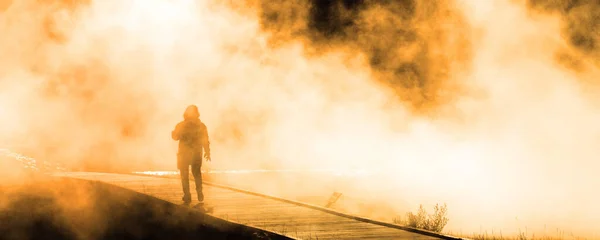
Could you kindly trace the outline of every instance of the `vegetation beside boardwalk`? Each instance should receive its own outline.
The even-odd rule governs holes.
[[[436,204],[433,209],[433,213],[430,214],[420,205],[416,213],[408,212],[405,217],[397,217],[393,219],[393,223],[404,226],[440,233],[449,221],[447,217],[447,205],[440,206],[439,204]],[[526,232],[528,231],[521,231],[515,236],[505,236],[501,233],[497,234],[481,233],[475,233],[471,235],[445,233],[449,235],[472,240],[554,240],[573,239],[578,240],[589,239],[566,234],[558,229],[553,235],[549,236],[545,234],[542,236]]]
[[[440,233],[449,221],[447,217],[447,205],[440,206],[438,203],[434,207],[434,211],[432,214],[428,214],[421,204],[416,214],[411,212],[407,213],[405,218],[398,217],[393,219],[393,223],[414,228],[427,230],[430,231]]]

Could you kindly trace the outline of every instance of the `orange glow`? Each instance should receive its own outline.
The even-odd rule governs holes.
[[[303,4],[272,4],[268,6],[281,11],[282,26],[262,27],[258,1],[248,1],[249,9],[236,9],[230,1],[206,0],[164,0],[42,1],[0,1],[0,40],[0,143],[35,145],[31,155],[78,170],[107,171],[169,171],[175,169],[176,144],[169,135],[188,104],[196,104],[210,133],[213,161],[205,166],[214,172],[244,169],[309,171],[332,169],[341,173],[357,173],[352,180],[327,182],[348,197],[379,206],[386,210],[360,213],[389,220],[423,204],[428,208],[436,203],[448,203],[450,221],[445,231],[468,233],[490,231],[511,235],[527,227],[532,234],[556,228],[584,237],[597,233],[600,180],[597,176],[600,131],[597,93],[598,59],[575,50],[563,34],[563,21],[556,15],[531,13],[521,1],[497,0],[451,0],[434,11],[421,4],[415,21],[407,23],[380,5],[370,7],[359,15],[362,34],[350,44],[334,47],[294,31],[308,25],[304,22],[283,23],[294,20],[290,9],[297,9],[300,16],[308,14]],[[331,195],[319,180],[303,179],[300,183],[285,181],[274,187],[247,180],[249,190],[266,191],[283,196]],[[419,68],[428,79],[423,86],[392,69],[407,61],[427,62],[427,68]],[[394,33],[401,27],[412,27],[425,42],[400,45]],[[574,70],[557,61],[557,51],[583,59],[582,70]],[[376,68],[366,50],[389,45],[389,54]],[[349,204],[347,211],[359,211]],[[6,166],[0,172],[11,172]]]

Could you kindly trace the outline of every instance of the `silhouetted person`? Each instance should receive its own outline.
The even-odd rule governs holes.
[[[192,174],[194,178],[198,200],[202,205],[204,198],[202,190],[202,179],[201,174],[202,158],[203,148],[204,150],[204,157],[209,161],[211,160],[208,133],[206,125],[201,122],[199,112],[197,106],[193,105],[189,105],[186,109],[183,115],[184,119],[182,122],[178,123],[172,133],[173,140],[179,141],[177,159],[177,163],[181,178],[184,195],[182,199],[186,205],[191,202],[191,196],[189,184],[189,169],[191,164]]]

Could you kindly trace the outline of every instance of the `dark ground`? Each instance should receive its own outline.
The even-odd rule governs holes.
[[[289,239],[271,233],[232,223],[193,211],[186,207],[180,206],[135,192],[102,183],[97,183],[78,180],[46,180],[15,186],[0,186],[0,239],[22,240],[33,239],[188,239]]]

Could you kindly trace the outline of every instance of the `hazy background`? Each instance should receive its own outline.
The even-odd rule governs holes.
[[[418,204],[448,203],[450,223],[446,229],[455,232],[501,231],[506,235],[527,227],[529,232],[555,232],[555,228],[584,237],[596,233],[600,223],[598,160],[600,141],[600,118],[598,92],[600,34],[598,30],[600,8],[597,1],[503,1],[499,0],[413,1],[221,1],[202,0],[4,1],[0,2],[0,143],[19,146],[29,155],[81,170],[98,171],[121,171],[175,168],[176,143],[169,136],[188,104],[197,104],[210,133],[214,169],[313,169],[317,168],[354,169],[377,172],[360,184],[342,187],[352,194],[369,196],[372,200],[392,206],[400,213],[418,208]],[[310,192],[319,182],[304,184],[276,189],[281,192]],[[10,172],[12,168],[3,166],[1,171]]]

